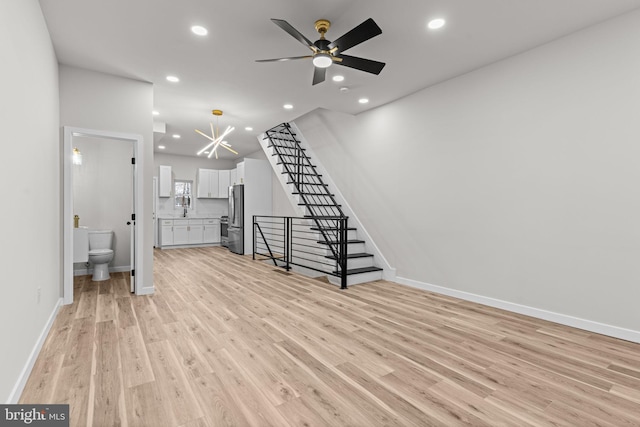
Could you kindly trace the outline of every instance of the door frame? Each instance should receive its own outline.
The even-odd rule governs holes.
[[[65,126],[63,130],[63,238],[63,304],[73,304],[73,291],[73,175],[72,154],[74,137],[90,137],[112,139],[132,142],[134,158],[138,160],[143,139],[141,135]],[[143,192],[143,181],[140,175],[141,171],[136,162],[133,175],[134,196],[133,211],[136,216],[135,226],[135,248],[133,256],[136,265],[132,265],[131,270],[135,269],[135,294],[140,294],[144,282],[143,273],[143,223],[143,204],[140,196]]]

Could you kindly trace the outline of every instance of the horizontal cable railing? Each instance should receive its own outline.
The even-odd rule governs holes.
[[[263,216],[253,216],[253,258],[259,257],[270,260],[277,266],[290,270],[294,266],[301,267],[341,278],[341,289],[347,289],[347,245],[348,217],[323,218],[321,230],[316,221],[303,217]]]

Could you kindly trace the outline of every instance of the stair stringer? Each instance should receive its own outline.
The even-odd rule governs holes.
[[[295,134],[302,148],[306,149],[306,153],[316,167],[318,173],[322,175],[323,180],[328,186],[345,215],[349,217],[349,226],[357,228],[358,238],[365,241],[365,248],[366,252],[373,254],[373,264],[383,269],[382,278],[389,281],[394,281],[396,277],[396,269],[392,267],[382,253],[353,210],[343,196],[339,189],[313,151],[308,142],[300,130],[294,122],[288,122],[292,130]],[[258,136],[258,141],[271,165],[273,170],[285,193],[292,207],[298,216],[304,216],[306,213],[306,207],[297,205],[300,202],[298,197],[292,193],[293,186],[287,183],[287,175],[279,173],[282,171],[281,165],[277,165],[277,156],[272,156],[270,147],[268,149],[269,141],[266,137],[266,132]],[[328,276],[330,281],[334,281],[332,276]]]

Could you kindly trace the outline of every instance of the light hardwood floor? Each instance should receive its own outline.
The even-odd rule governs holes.
[[[73,426],[441,426],[527,426],[640,426],[640,345],[611,338],[387,282],[358,285],[342,291],[332,285],[293,274],[219,248],[156,250],[154,272],[156,295],[132,297],[122,274],[115,274],[111,280],[94,284],[87,275],[76,279],[75,303],[61,309],[21,397],[21,403],[69,403]]]

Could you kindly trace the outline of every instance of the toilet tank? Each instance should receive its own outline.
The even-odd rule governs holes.
[[[90,230],[88,234],[89,236],[89,250],[96,249],[112,249],[112,242],[113,234],[112,230]]]

